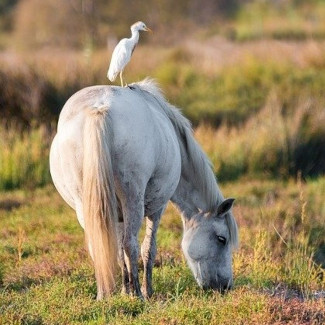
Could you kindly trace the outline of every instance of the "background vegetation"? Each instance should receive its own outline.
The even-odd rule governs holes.
[[[162,324],[200,323],[251,324],[319,324],[325,322],[324,306],[325,292],[324,274],[325,258],[325,109],[324,105],[325,71],[325,1],[317,0],[230,0],[133,1],[71,0],[0,0],[0,323],[31,324],[115,323]],[[94,302],[95,288],[92,267],[83,246],[83,235],[74,215],[60,198],[52,186],[48,168],[48,156],[59,113],[66,100],[80,88],[95,84],[107,84],[106,74],[111,53],[118,39],[129,35],[129,25],[140,19],[154,30],[154,35],[141,35],[140,42],[124,74],[128,83],[150,76],[158,81],[170,102],[180,107],[193,124],[196,137],[210,158],[225,195],[237,197],[235,212],[240,228],[241,246],[234,258],[235,290],[224,297],[212,292],[204,293],[197,288],[180,252],[181,223],[176,211],[169,207],[159,232],[159,253],[154,274],[156,293],[149,303],[117,295],[107,302]]]

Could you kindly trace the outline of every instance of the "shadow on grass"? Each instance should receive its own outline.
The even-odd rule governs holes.
[[[6,199],[4,200],[0,200],[0,210],[11,211],[14,209],[19,208],[23,203],[21,201],[14,199]]]

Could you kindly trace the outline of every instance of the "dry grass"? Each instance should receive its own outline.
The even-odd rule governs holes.
[[[73,211],[69,209],[49,183],[48,158],[50,140],[53,136],[53,123],[66,100],[80,88],[95,84],[107,84],[106,74],[112,49],[95,50],[89,46],[82,50],[45,49],[27,52],[4,51],[0,53],[0,101],[3,124],[0,129],[0,190],[21,188],[12,192],[0,192],[0,324],[284,324],[321,324],[325,322],[325,272],[325,253],[324,202],[325,130],[323,94],[325,86],[325,44],[324,5],[320,2],[293,7],[290,1],[277,8],[264,1],[253,1],[233,18],[182,40],[175,46],[163,47],[147,44],[138,46],[125,72],[126,82],[141,80],[148,75],[157,78],[170,101],[181,107],[197,127],[195,135],[211,159],[220,180],[237,180],[220,185],[225,195],[237,198],[234,210],[240,229],[240,248],[234,255],[235,289],[225,295],[199,290],[180,252],[182,223],[175,209],[168,207],[158,232],[158,253],[154,271],[154,297],[146,302],[116,294],[109,301],[95,302],[96,286],[92,266],[84,247],[84,236]]]
[[[126,73],[126,80],[138,80],[145,76],[143,71],[157,78],[171,102],[179,106],[195,125],[205,123],[195,132],[212,160],[216,170],[222,179],[235,179],[244,174],[288,177],[302,171],[303,176],[312,176],[324,173],[325,160],[324,147],[324,117],[323,90],[325,86],[325,61],[321,54],[324,48],[324,43],[309,42],[305,43],[257,42],[241,45],[221,40],[210,39],[203,42],[185,43],[184,48],[154,49],[150,46],[138,47]],[[87,54],[74,51],[56,51],[53,56],[47,49],[36,54],[12,55],[1,53],[0,82],[6,85],[2,90],[4,121],[9,125],[1,129],[2,146],[0,170],[0,188],[12,188],[24,185],[32,186],[46,184],[49,180],[47,161],[50,140],[53,136],[53,121],[66,100],[76,91],[83,87],[99,83],[106,83],[106,71],[108,64],[108,51],[100,51]],[[34,130],[17,137],[17,131],[25,126]],[[208,65],[200,71],[199,57]],[[211,60],[214,49],[219,54],[216,61]],[[29,151],[24,150],[26,146],[31,147]]]
[[[322,145],[320,140],[317,152],[321,155],[313,157],[311,151],[312,143],[307,142],[316,134],[325,134],[325,115],[322,103],[301,103],[292,114],[287,114],[277,95],[273,95],[259,113],[251,118],[242,127],[233,127],[223,126],[217,130],[202,124],[196,131],[195,135],[211,159],[215,169],[222,179],[232,179],[244,174],[254,175],[259,174],[267,176],[285,177],[290,174],[296,174],[302,171],[304,175],[313,175],[313,171],[323,166],[322,154]]]
[[[198,288],[180,253],[181,227],[180,217],[171,206],[167,209],[158,232],[158,254],[154,270],[154,283],[155,293],[152,299],[146,302],[116,294],[107,301],[95,302],[96,286],[91,264],[84,248],[83,234],[73,211],[61,200],[53,187],[49,186],[42,190],[1,194],[4,200],[19,200],[23,205],[9,211],[0,209],[0,299],[0,323],[9,324],[23,323],[98,324],[208,324],[286,324],[321,324],[324,320],[324,297],[325,293],[324,270],[319,269],[311,259],[324,237],[324,227],[322,218],[325,207],[322,199],[325,193],[324,179],[303,183],[295,182],[255,181],[246,179],[240,182],[221,184],[225,196],[236,196],[237,200],[234,212],[239,223],[241,244],[234,257],[235,289],[224,296],[217,293],[203,291]],[[318,236],[312,235],[318,228]]]

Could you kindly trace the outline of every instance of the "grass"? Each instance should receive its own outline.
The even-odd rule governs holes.
[[[303,102],[298,104],[295,111],[288,113],[279,101],[278,97],[275,95],[270,97],[264,108],[239,126],[231,126],[224,124],[217,129],[205,124],[200,124],[195,131],[195,136],[209,156],[215,169],[221,180],[235,180],[245,175],[257,178],[266,178],[278,177],[284,179],[299,173],[304,177],[314,177],[325,172],[325,149],[324,109],[320,102],[307,103]],[[53,128],[37,127],[31,130],[18,131],[12,126],[8,128],[0,127],[0,144],[2,149],[0,153],[0,189],[5,190],[23,187],[32,188],[47,185],[50,181],[48,161],[51,140],[54,136]]]
[[[291,6],[290,1],[276,7],[265,2],[253,1],[244,5],[232,19],[181,42],[176,46],[162,47],[150,45],[138,46],[124,74],[127,82],[140,80],[148,75],[157,79],[170,102],[179,106],[195,125],[195,136],[209,156],[220,180],[224,195],[237,198],[234,211],[240,227],[240,246],[233,259],[235,282],[234,289],[226,295],[203,291],[198,288],[185,262],[180,249],[182,226],[178,213],[171,206],[167,209],[158,233],[158,253],[154,270],[154,297],[144,302],[117,293],[106,301],[96,302],[96,288],[92,266],[84,246],[84,236],[73,211],[63,202],[51,184],[48,166],[48,156],[55,123],[60,109],[68,98],[80,88],[95,84],[107,84],[106,73],[109,62],[109,52],[105,50],[88,51],[43,49],[36,52],[0,52],[0,91],[2,120],[0,134],[0,324],[275,324],[321,324],[325,322],[325,250],[324,205],[325,189],[325,142],[323,91],[325,84],[324,35],[324,3],[314,0],[311,6],[303,2],[297,7]]]
[[[50,131],[43,127],[33,129],[29,131],[24,131],[20,133],[19,128],[12,125],[8,128],[0,127],[0,144],[1,148],[0,155],[0,190],[19,188],[23,186],[26,188],[31,188],[47,184],[50,180],[49,165],[48,161],[50,145],[50,140],[52,136]]]
[[[0,215],[0,324],[185,324],[266,324],[291,322],[320,324],[325,320],[324,299],[316,299],[325,291],[324,271],[313,262],[314,253],[321,248],[325,233],[323,221],[324,210],[325,178],[306,182],[281,182],[244,179],[235,183],[221,184],[225,195],[238,197],[234,212],[240,226],[241,248],[234,254],[234,269],[235,283],[234,290],[224,296],[210,291],[205,292],[198,288],[180,252],[181,220],[174,208],[168,207],[158,232],[158,253],[154,270],[154,297],[145,302],[116,293],[108,301],[99,302],[95,300],[96,288],[92,266],[84,247],[83,233],[72,210],[64,203],[51,185],[30,191],[19,190],[1,193]]]
[[[242,175],[285,178],[289,175],[296,175],[301,171],[304,177],[324,173],[323,151],[325,130],[324,125],[324,111],[322,103],[312,103],[302,102],[297,104],[296,110],[290,113],[286,113],[286,109],[276,95],[269,98],[263,109],[240,126],[230,126],[224,125],[216,130],[206,125],[202,125],[197,128],[195,133],[198,140],[211,159],[217,174],[224,180],[235,179]]]
[[[143,71],[155,77],[162,86],[168,100],[180,107],[185,115],[197,126],[196,136],[212,160],[215,169],[222,180],[234,180],[244,175],[252,177],[294,177],[301,171],[303,177],[316,177],[325,173],[325,140],[323,93],[325,86],[325,63],[323,55],[324,46],[319,44],[300,45],[286,51],[280,61],[273,53],[267,53],[265,47],[256,49],[248,55],[240,55],[231,62],[225,58],[223,68],[208,59],[211,43],[193,43],[199,49],[201,61],[191,46],[164,49],[158,48],[148,60],[143,59],[147,52],[154,51],[150,46],[137,48],[132,61],[126,72],[127,80],[139,80],[146,76]],[[23,61],[21,55],[1,55],[0,66],[0,81],[6,86],[0,89],[4,116],[0,131],[1,138],[0,167],[0,189],[11,189],[26,186],[30,188],[44,185],[49,183],[48,158],[50,143],[54,135],[54,126],[60,109],[71,94],[83,87],[99,83],[107,83],[104,72],[108,66],[107,51],[92,52],[89,57],[74,51],[59,51],[53,57],[45,50],[36,55],[26,54]],[[232,45],[231,52],[250,52],[250,47]],[[200,68],[200,61],[211,68]],[[277,50],[282,54],[283,48],[277,44]],[[229,50],[223,49],[226,58]],[[267,55],[263,62],[261,54]]]
[[[280,104],[295,112],[298,102],[321,101],[325,82],[325,62],[322,54],[324,49],[322,43],[313,43],[294,47],[290,50],[277,43],[264,44],[264,48],[254,43],[255,51],[248,45],[225,44],[223,40],[215,44],[213,39],[204,42],[192,41],[192,45],[182,45],[165,49],[150,46],[138,47],[125,73],[126,82],[139,80],[149,75],[156,78],[168,95],[169,100],[181,107],[195,125],[204,122],[216,127],[223,122],[238,126],[264,107],[269,97],[276,95]],[[5,85],[1,91],[4,118],[15,119],[24,125],[49,123],[55,119],[68,97],[81,88],[95,84],[107,84],[106,73],[109,62],[109,51],[95,51],[86,56],[81,52],[69,50],[64,51],[56,50],[55,56],[45,50],[38,53],[3,53],[0,58],[0,82]],[[220,48],[220,60],[211,60],[211,51]],[[228,57],[233,57],[232,61],[228,63]]]
[[[317,1],[287,1],[275,3],[266,1],[249,1],[240,8],[232,21],[227,24],[227,28],[220,28],[220,32],[231,39],[242,42],[259,39],[269,39],[303,41],[307,39],[324,39],[325,35],[324,15],[325,11],[324,2],[315,0]]]

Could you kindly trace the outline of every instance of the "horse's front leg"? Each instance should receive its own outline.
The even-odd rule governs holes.
[[[156,245],[156,235],[161,216],[165,208],[158,211],[152,215],[147,217],[146,224],[146,233],[141,248],[141,253],[143,261],[144,267],[144,271],[142,287],[142,292],[145,298],[149,298],[153,295],[152,282],[152,271],[154,263],[157,250]]]
[[[143,208],[143,202],[138,202],[124,209],[123,208],[124,224],[124,232],[123,245],[125,256],[125,260],[128,271],[128,277],[129,281],[130,293],[139,297],[143,299],[140,287],[138,272],[138,258],[139,254],[138,243],[138,235],[144,215]]]

